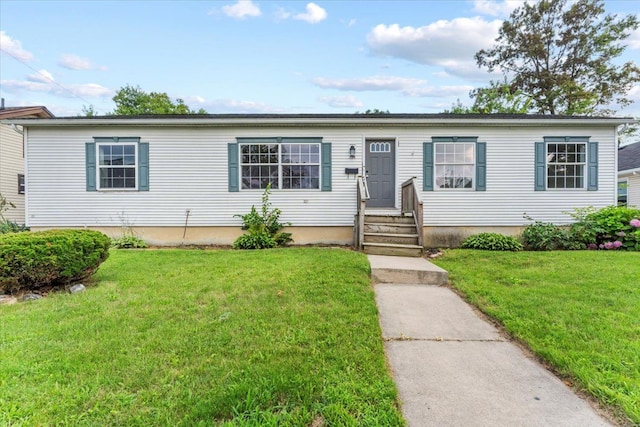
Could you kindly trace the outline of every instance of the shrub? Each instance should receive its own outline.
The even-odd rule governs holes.
[[[506,251],[519,251],[523,249],[522,244],[515,238],[511,236],[507,236],[497,233],[490,233],[486,232],[470,236],[462,244],[462,248],[485,250]]]
[[[111,247],[122,249],[134,249],[147,248],[148,246],[146,242],[140,238],[136,236],[132,235],[124,235],[117,238],[113,238],[111,241]]]
[[[587,242],[596,245],[601,249],[640,250],[640,228],[634,226],[634,221],[640,219],[640,209],[636,209],[620,206],[610,206],[590,213],[586,216],[584,222],[585,226],[590,228],[591,234],[595,236],[595,240]]]
[[[0,221],[0,234],[13,233],[24,232],[30,230],[26,225],[17,223],[9,220]]]
[[[249,213],[242,215],[238,214],[233,216],[242,218],[243,223],[242,230],[247,230],[248,234],[241,235],[234,243],[234,248],[239,249],[255,249],[272,248],[278,246],[283,246],[292,241],[290,233],[281,232],[285,225],[291,225],[289,224],[280,223],[279,218],[281,214],[281,210],[277,208],[272,209],[269,201],[270,191],[270,184],[268,184],[263,193],[262,198],[262,207],[259,213],[254,204]]]
[[[563,228],[551,223],[547,223],[539,221],[534,221],[534,223],[527,226],[522,233],[522,239],[525,249],[529,250],[544,251],[563,249],[578,249],[579,245],[573,244],[566,230]]]
[[[55,286],[64,285],[90,276],[108,256],[110,240],[107,236],[97,231],[85,230],[51,230],[47,231],[0,235],[0,292],[16,293],[22,290],[39,288],[47,286]]]

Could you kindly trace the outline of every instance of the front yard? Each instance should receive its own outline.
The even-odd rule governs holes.
[[[594,251],[522,252],[514,253],[461,250],[449,251],[435,263],[448,271],[454,286],[483,311],[500,322],[514,336],[523,341],[539,356],[550,364],[578,388],[589,392],[632,425],[640,425],[640,252]]]
[[[397,426],[405,424],[396,406],[396,390],[386,368],[374,297],[369,281],[369,267],[365,255],[341,249],[301,248],[263,251],[218,251],[180,250],[114,251],[101,267],[87,291],[78,295],[57,294],[35,302],[0,307],[0,425],[80,426],[85,425],[234,425],[269,426],[340,425]]]

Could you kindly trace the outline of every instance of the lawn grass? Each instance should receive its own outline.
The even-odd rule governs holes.
[[[163,425],[324,426],[404,426],[396,401],[396,389],[387,371],[367,259],[363,254],[340,249],[318,248],[294,248],[263,251],[181,250],[114,251],[95,276],[92,285],[83,294],[54,294],[40,301],[0,307],[0,425],[76,426],[95,425],[159,426]]]
[[[449,272],[453,286],[461,291],[469,301],[500,322],[513,335],[526,343],[535,353],[548,362],[561,374],[573,379],[576,386],[590,393],[632,425],[640,425],[640,253],[600,251],[532,252],[510,253],[466,250],[447,251],[444,257],[435,262]]]

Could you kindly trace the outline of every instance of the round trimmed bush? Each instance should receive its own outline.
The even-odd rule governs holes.
[[[483,250],[504,251],[519,251],[523,249],[522,244],[515,238],[511,236],[507,236],[497,233],[492,233],[486,232],[470,236],[464,240],[461,246],[462,248]]]
[[[90,276],[108,256],[110,243],[109,237],[100,232],[88,230],[50,230],[39,232],[30,232],[0,235],[0,293],[15,293],[25,289],[34,290],[42,287],[64,285]]]

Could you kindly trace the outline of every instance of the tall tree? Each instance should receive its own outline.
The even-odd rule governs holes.
[[[117,115],[163,114],[208,114],[203,108],[196,111],[189,108],[182,99],[178,98],[174,102],[166,93],[154,92],[147,93],[138,86],[134,87],[127,84],[119,90],[113,98],[113,100],[116,104],[116,108],[112,114]]]
[[[631,61],[620,65],[614,62],[625,50],[624,40],[639,26],[637,16],[614,16],[606,14],[602,0],[542,0],[535,3],[525,3],[513,11],[509,19],[502,23],[494,48],[477,52],[475,58],[478,66],[501,71],[509,82],[511,92],[521,91],[531,99],[531,111],[546,114],[593,114],[608,115],[615,111],[609,108],[614,104],[623,107],[633,102],[625,96],[633,86],[640,81],[640,69]]]
[[[512,91],[511,87],[506,81],[498,82],[491,81],[489,87],[473,89],[470,93],[470,97],[474,99],[474,104],[470,107],[464,105],[459,99],[452,106],[450,110],[444,110],[444,113],[463,114],[490,114],[494,113],[511,114],[525,114],[529,112],[532,100],[520,90]]]

